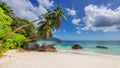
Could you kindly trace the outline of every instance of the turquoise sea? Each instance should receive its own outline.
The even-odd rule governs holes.
[[[95,55],[93,54],[97,55],[96,54],[111,55],[114,56],[119,56],[120,58],[120,41],[63,41],[60,43],[59,43],[55,41],[47,41],[39,40],[38,43],[41,44],[45,43],[50,44],[56,44],[55,47],[56,47],[58,51],[64,52],[68,52],[79,53],[90,54]],[[84,49],[75,50],[71,49],[71,47],[75,44],[80,44],[83,48]],[[97,45],[102,46],[108,47],[108,49],[103,49],[95,48]]]

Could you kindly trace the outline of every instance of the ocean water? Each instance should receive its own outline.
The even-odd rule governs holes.
[[[120,41],[63,41],[60,43],[59,43],[55,41],[45,41],[39,40],[38,43],[41,44],[45,43],[50,44],[56,44],[55,47],[56,47],[58,51],[67,52],[81,53],[90,54],[94,54],[92,55],[96,54],[100,54],[109,55],[119,56],[120,58]],[[83,48],[84,49],[73,50],[71,47],[75,44],[80,44]],[[109,48],[107,49],[100,49],[95,47],[99,45],[100,46],[104,46]]]

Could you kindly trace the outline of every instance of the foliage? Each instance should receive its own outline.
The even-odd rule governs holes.
[[[5,2],[0,2],[0,7],[4,10],[5,14],[11,17],[13,14],[14,16],[13,10],[11,10],[11,6],[10,8]]]
[[[14,16],[13,14],[14,14],[11,9],[7,4],[0,2],[0,57],[1,57],[3,52],[8,50],[10,49],[14,49],[18,48],[25,47],[28,45],[29,41],[33,41],[37,40],[35,39],[37,36],[37,35],[35,31],[34,25],[29,25],[31,26],[25,27],[26,28],[19,30],[21,31],[18,31],[9,37],[7,39],[6,36],[7,36],[15,29],[23,25],[31,23],[28,21],[28,20]],[[30,40],[27,40],[28,39]]]
[[[0,7],[0,39],[4,37],[10,33],[11,31],[11,27],[10,26],[12,22],[12,20],[9,16],[5,15],[2,9]]]
[[[46,39],[48,37],[52,38],[54,30],[54,29],[59,28],[60,28],[61,24],[60,20],[61,18],[63,19],[67,19],[65,18],[65,14],[64,12],[60,7],[56,7],[54,10],[42,15],[44,19],[45,20],[40,21],[38,25],[40,26],[37,29],[37,34],[35,28],[33,24],[27,20],[19,17],[16,17],[12,10],[11,9],[6,3],[2,2],[0,2],[0,57],[2,54],[3,50],[14,49],[24,47],[26,47],[30,41],[31,42],[36,41],[38,36],[43,39]],[[37,19],[36,21],[38,21]],[[19,30],[16,30],[17,29]]]
[[[38,34],[40,38],[45,39],[47,38],[48,35],[51,39],[52,37],[52,33],[54,30],[54,26],[48,23],[49,22],[51,21],[42,21],[39,23],[40,25],[37,30],[38,30]]]
[[[3,48],[3,43],[4,39],[3,41],[4,37],[6,37],[11,31],[11,27],[10,26],[12,22],[12,20],[9,16],[5,15],[3,10],[0,8],[0,58],[2,56]]]
[[[15,34],[17,33],[14,34],[6,40],[6,41],[3,47],[8,50],[9,49],[13,49],[20,48],[23,42],[25,41],[26,37],[25,36],[21,34]]]
[[[1,41],[0,43],[0,59],[2,56],[2,50],[3,52]]]
[[[0,6],[4,11],[5,14],[12,18],[12,22],[11,26],[12,30],[14,30],[19,27],[23,25],[29,24],[31,23],[27,20],[16,16],[15,15],[12,9],[11,10],[11,6],[10,8],[6,3],[2,2],[0,2]],[[22,29],[16,32],[22,34],[28,38],[30,42],[36,41],[37,39],[37,33],[35,32],[35,28],[33,24],[31,24],[31,25]]]
[[[17,33],[18,33],[22,34],[28,38],[30,42],[36,41],[37,39],[37,33],[35,32],[35,28],[33,24],[31,24],[31,25],[24,28],[16,32]],[[23,25],[30,24],[30,22],[28,20],[17,17],[15,17],[14,16],[13,21],[11,26],[13,29],[14,30],[19,27]]]
[[[62,9],[62,8],[58,6],[58,7],[55,8],[53,12],[53,17],[55,21],[56,25],[55,23],[56,28],[57,28],[61,27],[60,18],[63,18],[61,19],[66,20],[65,13]]]
[[[6,39],[4,39],[11,31],[12,29],[10,25],[11,25],[13,20],[8,16],[4,14],[4,12],[0,7],[0,57],[2,54],[2,52],[12,48],[12,49],[15,48],[21,48],[19,47],[23,45],[21,44],[26,42],[25,39],[26,41],[26,37],[24,35],[20,34],[14,34],[10,37]],[[26,45],[27,45],[27,44],[26,43]]]
[[[55,28],[60,28],[61,24],[60,19],[63,18],[61,19],[66,20],[65,14],[63,10],[59,7],[56,7],[54,10],[45,14],[43,14],[43,16],[45,20],[43,21],[41,21],[38,23],[39,27],[37,29],[38,36],[43,39],[50,38],[48,37],[52,38],[53,34]]]

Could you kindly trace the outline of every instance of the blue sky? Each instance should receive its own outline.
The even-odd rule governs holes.
[[[68,8],[72,10],[75,10],[76,11],[76,15],[75,16],[71,16],[67,14],[66,17],[67,15],[67,21],[63,22],[62,21],[62,26],[61,30],[60,28],[61,32],[56,32],[54,33],[56,37],[57,37],[67,40],[120,40],[120,32],[118,31],[111,31],[113,32],[109,31],[105,32],[102,30],[92,31],[94,30],[85,30],[87,31],[80,30],[80,33],[77,33],[77,31],[76,27],[80,27],[81,28],[84,26],[80,26],[81,25],[84,25],[84,21],[82,21],[82,18],[86,17],[85,16],[85,7],[91,4],[93,5],[100,6],[106,6],[111,9],[113,10],[119,7],[120,6],[119,3],[120,5],[120,0],[63,0],[65,1],[61,0],[56,0],[55,3],[56,4],[62,6],[62,7],[66,12],[67,13],[69,12],[65,10],[67,9],[65,8]],[[78,23],[81,24],[79,25],[76,25],[72,24],[72,21],[75,17],[76,19],[79,18],[81,19],[81,22]],[[67,32],[62,31],[64,30]]]
[[[17,16],[19,16],[23,18],[26,18],[31,21],[37,18],[39,18],[40,15],[45,13],[51,10],[55,7],[57,6],[61,6],[64,11],[65,11],[67,19],[66,21],[62,21],[61,19],[62,27],[54,32],[54,36],[59,38],[63,40],[120,40],[120,0],[0,0],[5,2],[9,5],[10,5],[15,12]]]

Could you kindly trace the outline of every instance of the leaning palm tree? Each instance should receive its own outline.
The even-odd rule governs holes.
[[[64,19],[65,21],[66,19],[65,14],[63,10],[59,7],[56,7],[54,10],[45,14],[43,14],[41,19],[38,19],[34,20],[30,23],[25,25],[23,25],[12,31],[6,38],[10,37],[10,36],[21,29],[31,25],[35,22],[42,20],[43,18],[45,19],[44,23],[42,22],[44,21],[39,22],[42,23],[44,24],[41,25],[39,25],[38,30],[39,37],[44,38],[42,39],[46,39],[49,35],[49,37],[52,37],[52,33],[54,29],[55,28],[59,28],[61,23],[60,22],[60,18]],[[42,36],[45,35],[44,37]],[[51,29],[52,29],[52,30],[51,31]],[[39,34],[39,32],[40,32],[40,33]],[[43,33],[42,34],[42,32],[43,32]]]
[[[40,38],[45,39],[48,37],[52,38],[52,34],[53,34],[55,28],[59,28],[61,26],[60,19],[61,18],[65,20],[66,20],[65,14],[63,10],[59,7],[58,7],[54,9],[54,11],[46,13],[47,14],[43,14],[43,15],[45,18],[44,17],[45,21],[41,21],[39,24],[38,31],[37,32]]]
[[[51,17],[51,16],[49,13],[51,12],[45,14],[49,14],[49,15],[46,16],[44,21],[40,21],[38,24],[39,26],[37,29],[38,36],[43,39],[46,39],[48,37],[52,38],[54,29],[54,25],[53,21],[54,21]]]
[[[61,8],[61,6],[60,8],[59,6],[55,8],[53,12],[53,19],[55,19],[55,20],[56,25],[55,23],[57,29],[58,28],[61,26],[60,18],[63,18],[61,19],[66,20],[65,13]]]
[[[40,25],[37,30],[39,31],[37,32],[40,38],[45,39],[48,37],[52,38],[53,34],[52,36],[53,31],[54,31],[52,26],[47,23],[47,21],[42,21],[39,23],[44,23]]]

